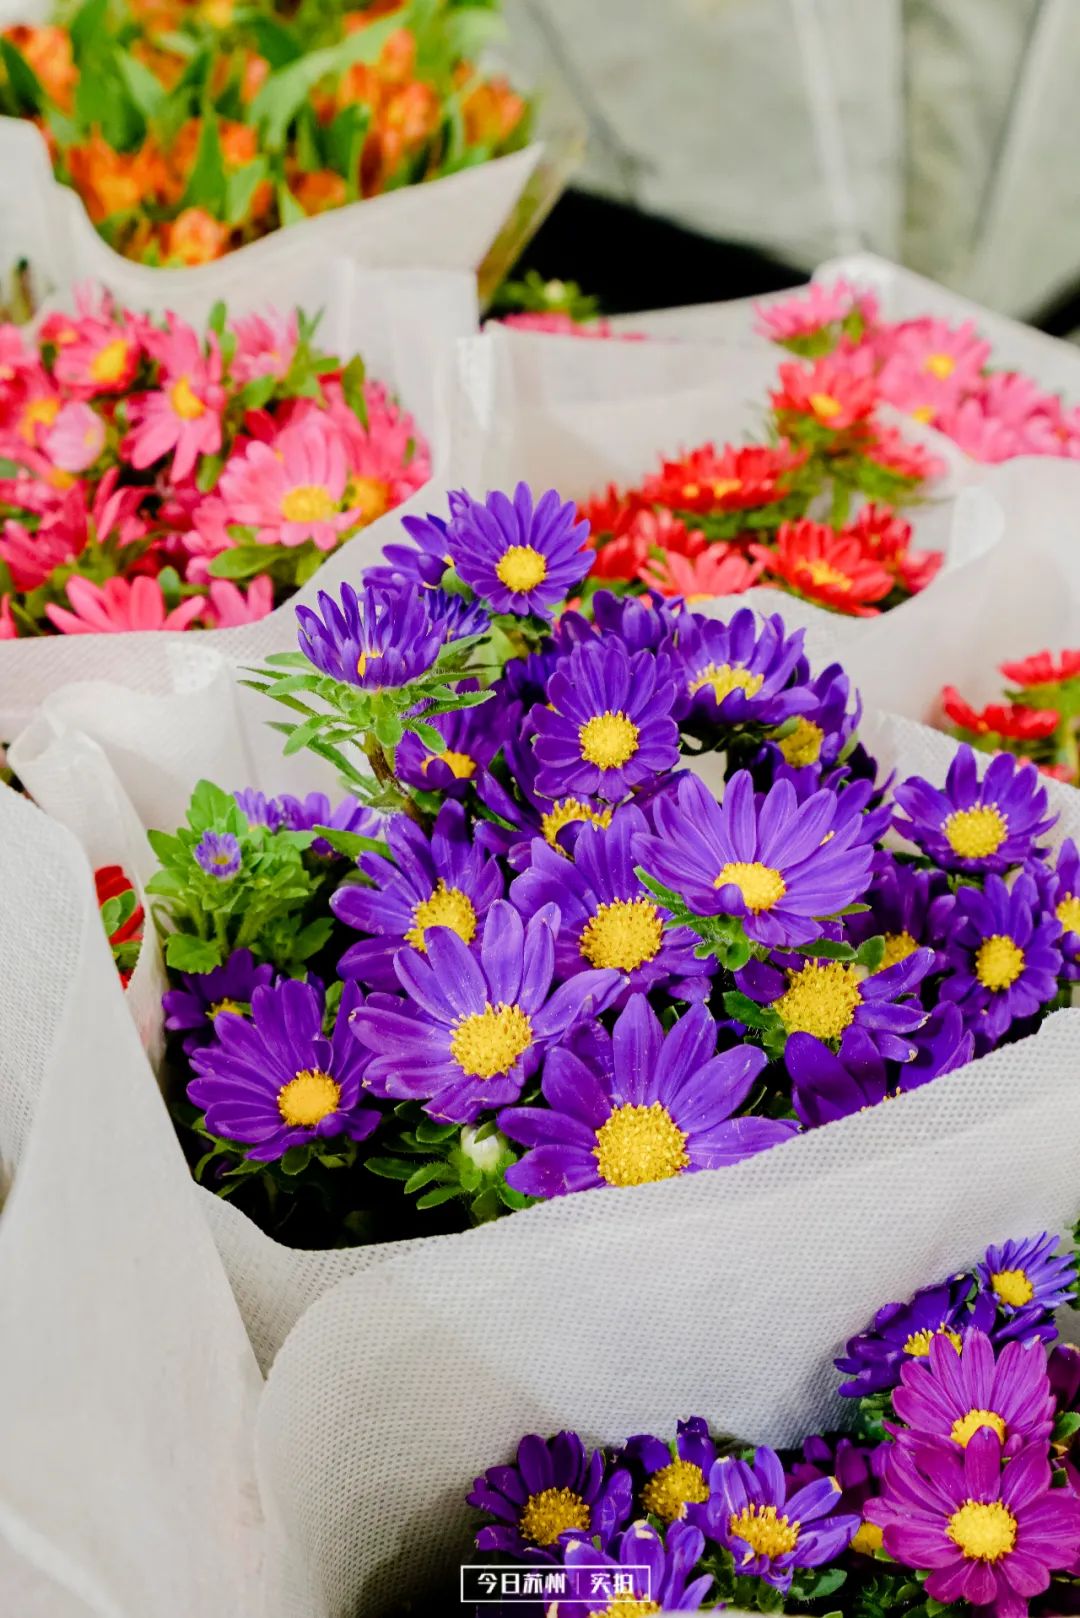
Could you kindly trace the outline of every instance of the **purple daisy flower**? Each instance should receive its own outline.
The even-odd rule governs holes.
[[[849,677],[840,665],[832,664],[811,680],[804,661],[795,673],[801,689],[812,697],[812,706],[798,713],[794,727],[783,736],[768,743],[767,751],[776,753],[790,769],[833,769],[849,748],[862,716],[862,705],[858,693],[854,693],[854,705],[851,705],[852,689]]]
[[[961,1017],[954,1006],[931,1013],[930,1023],[936,1021],[934,1036],[916,1059],[899,1064],[885,1063],[870,1032],[854,1022],[845,1029],[836,1054],[820,1040],[800,1031],[790,1035],[784,1047],[784,1062],[792,1082],[792,1106],[805,1128],[817,1127],[861,1111],[921,1085],[969,1060],[973,1052],[973,1036],[964,1032]]]
[[[1025,1443],[1048,1441],[1054,1422],[1055,1408],[1044,1351],[1039,1344],[1006,1343],[997,1356],[990,1338],[980,1330],[967,1333],[960,1350],[940,1334],[931,1342],[928,1355],[902,1366],[900,1385],[893,1391],[892,1406],[904,1429],[891,1428],[900,1443],[929,1439],[966,1448],[979,1431],[987,1430],[997,1435],[1004,1458],[1014,1455]]]
[[[800,629],[788,634],[781,616],[759,617],[751,608],[740,608],[727,623],[697,614],[685,614],[678,622],[672,657],[678,677],[676,717],[699,719],[711,727],[752,725],[770,728],[818,706],[817,698],[807,683],[794,678],[803,655],[805,632]]]
[[[1044,896],[1044,908],[1051,910],[1061,925],[1063,934],[1057,943],[1063,958],[1061,976],[1070,981],[1080,980],[1080,857],[1075,842],[1070,838],[1063,841],[1052,871],[1044,865],[1035,866],[1034,874]]]
[[[197,1048],[213,1041],[215,1019],[222,1011],[243,1014],[242,1008],[250,1005],[255,989],[274,980],[274,967],[268,963],[256,964],[250,950],[240,949],[233,952],[221,966],[200,974],[179,973],[182,987],[168,990],[162,997],[166,1029],[183,1033],[183,1050],[189,1055]]]
[[[287,978],[276,985],[253,989],[250,1020],[227,1012],[215,1020],[213,1045],[196,1050],[190,1059],[197,1076],[188,1086],[188,1098],[206,1112],[206,1126],[212,1134],[245,1145],[249,1159],[264,1162],[279,1160],[289,1148],[343,1136],[359,1142],[371,1134],[379,1120],[379,1112],[362,1101],[362,1078],[369,1056],[349,1035],[349,1015],[362,999],[356,986],[346,984],[331,1038],[323,1034],[323,993],[311,984]]]
[[[708,993],[713,962],[696,958],[694,951],[700,939],[687,927],[671,927],[668,913],[658,905],[635,874],[634,841],[649,829],[645,815],[631,804],[616,810],[606,829],[585,825],[576,840],[572,859],[538,838],[532,845],[530,866],[511,884],[510,899],[526,919],[548,904],[555,903],[561,918],[555,957],[556,975],[562,980],[590,967],[611,967],[628,975],[628,993],[666,984],[669,993],[680,999],[702,998]]]
[[[790,1138],[797,1130],[795,1123],[756,1117],[733,1117],[767,1062],[762,1050],[746,1044],[718,1053],[716,1024],[704,1005],[694,1005],[666,1034],[644,995],[634,995],[619,1016],[606,1055],[607,1033],[597,1031],[597,1054],[586,1060],[564,1046],[549,1052],[541,1085],[547,1107],[509,1107],[499,1114],[499,1127],[509,1138],[531,1149],[506,1172],[507,1184],[530,1196],[548,1198],[596,1187],[640,1185],[690,1172],[727,1166]]]
[[[619,640],[595,640],[575,647],[566,657],[560,658],[547,684],[550,708],[537,706],[531,717],[536,729],[535,753],[541,767],[536,781],[539,792],[553,799],[569,793],[599,797],[608,802],[620,802],[630,791],[676,765],[679,758],[678,728],[670,712],[675,690],[667,659],[645,651],[631,655]]]
[[[557,1602],[546,1608],[549,1614],[566,1607],[577,1612],[603,1615],[642,1612],[697,1612],[713,1585],[713,1577],[709,1572],[692,1579],[705,1547],[701,1530],[683,1522],[673,1523],[662,1535],[645,1521],[632,1523],[621,1535],[610,1556],[579,1539],[566,1543],[562,1559],[567,1567],[587,1569],[595,1596],[571,1603]],[[627,1573],[619,1584],[591,1570],[610,1567],[613,1575],[621,1569],[644,1569],[643,1574]],[[595,1579],[602,1581],[597,1589]]]
[[[584,548],[589,535],[588,523],[577,520],[576,506],[550,488],[535,502],[527,484],[519,482],[512,498],[501,491],[490,492],[482,503],[462,493],[452,515],[448,533],[454,564],[460,577],[497,612],[551,618],[553,608],[564,601],[571,588],[588,573],[592,554]]]
[[[477,839],[494,852],[504,855],[515,870],[525,869],[532,857],[532,840],[540,837],[548,847],[570,855],[582,827],[587,824],[602,828],[610,825],[615,809],[596,797],[574,796],[545,797],[535,789],[539,767],[529,738],[510,737],[504,744],[504,757],[510,777],[509,789],[488,770],[476,777],[477,796],[499,821],[483,820],[476,827]]]
[[[943,869],[970,872],[1004,871],[1041,852],[1034,843],[1054,825],[1056,816],[1047,814],[1047,795],[1037,771],[1006,753],[993,756],[980,783],[974,751],[965,744],[957,749],[942,791],[920,777],[911,777],[895,789],[895,800],[909,818],[895,817],[895,827]]]
[[[374,1094],[424,1101],[427,1113],[446,1122],[471,1123],[483,1111],[513,1103],[546,1050],[576,1024],[601,1012],[623,986],[622,974],[608,970],[583,971],[551,994],[558,913],[554,909],[534,915],[527,928],[511,905],[500,899],[488,911],[478,959],[455,931],[434,925],[426,934],[426,952],[400,951],[394,965],[405,995],[395,1008],[369,1005],[353,1014],[353,1033],[375,1055],[365,1079]]]
[[[564,1430],[548,1441],[536,1434],[521,1438],[515,1465],[492,1467],[476,1479],[467,1501],[497,1521],[480,1529],[475,1540],[480,1551],[499,1551],[518,1556],[538,1548],[554,1559],[562,1534],[571,1533],[607,1546],[628,1518],[632,1504],[631,1475],[623,1468],[609,1468],[600,1449],[587,1453],[578,1434]]]
[[[934,902],[946,891],[947,881],[942,873],[914,867],[899,860],[888,850],[879,850],[875,856],[872,880],[862,899],[871,908],[866,912],[853,914],[845,918],[845,935],[855,946],[874,936],[883,936],[885,940],[883,966],[888,967],[907,958],[921,946],[931,946],[936,940],[933,910]]]
[[[300,649],[317,669],[339,681],[370,690],[403,686],[425,674],[437,660],[442,640],[429,618],[422,590],[411,586],[388,587],[363,586],[359,593],[344,583],[337,603],[324,590],[318,593],[319,612],[304,606],[296,607]]]
[[[267,797],[264,793],[252,788],[233,791],[233,798],[251,826],[263,826],[273,831],[279,830],[283,823],[283,817],[279,800]]]
[[[879,1493],[888,1458],[889,1445],[864,1446],[842,1436],[834,1443],[823,1436],[813,1436],[803,1441],[802,1456],[786,1467],[789,1492],[827,1478],[834,1479],[840,1490],[838,1510],[857,1514],[862,1521],[851,1542],[851,1549],[863,1555],[873,1555],[882,1545],[882,1529],[865,1518],[865,1506]]]
[[[1075,1254],[1057,1254],[1058,1237],[1044,1232],[1038,1236],[990,1247],[976,1272],[981,1286],[993,1299],[1006,1324],[993,1334],[999,1339],[1010,1338],[1051,1340],[1058,1335],[1052,1313],[1062,1304],[1074,1301],[1077,1276]]]
[[[628,1439],[619,1456],[629,1464],[641,1484],[637,1492],[642,1509],[669,1524],[685,1516],[687,1505],[704,1503],[708,1497],[708,1475],[717,1457],[717,1448],[704,1418],[693,1417],[677,1423],[677,1436],[674,1447],[651,1435],[637,1435]]]
[[[423,592],[423,601],[432,627],[443,643],[449,643],[466,638],[485,634],[490,628],[490,618],[482,603],[438,589]]]
[[[862,815],[846,812],[836,794],[825,788],[798,804],[795,788],[787,781],[779,781],[758,801],[749,772],[739,770],[728,782],[721,804],[697,776],[684,776],[674,795],[658,798],[654,811],[656,835],[639,838],[636,856],[649,874],[684,897],[690,909],[701,915],[727,914],[740,917],[750,940],[777,948],[807,942],[821,935],[820,917],[831,916],[859,898],[868,881],[874,849],[863,841]]]
[[[1053,1488],[1047,1445],[1030,1443],[1002,1467],[1000,1442],[995,1432],[978,1431],[963,1450],[944,1445],[896,1446],[890,1460],[881,1497],[867,1508],[884,1531],[884,1548],[896,1561],[926,1573],[925,1593],[946,1605],[963,1601],[979,1608],[992,1607],[996,1618],[1026,1618],[1029,1600],[1049,1587],[1051,1573],[1071,1566],[1080,1550],[1080,1500],[1068,1488]]]
[[[507,739],[517,734],[521,720],[521,705],[501,703],[496,695],[479,705],[435,716],[428,722],[443,739],[443,751],[434,754],[414,732],[407,732],[395,751],[395,774],[399,780],[422,790],[439,792],[454,797],[464,797],[479,771],[487,771]],[[468,692],[479,690],[479,682],[470,678],[459,683],[458,690]]]
[[[310,792],[302,799],[286,793],[276,801],[280,808],[284,825],[292,831],[304,831],[320,826],[374,838],[382,836],[385,823],[383,816],[361,803],[352,795],[344,797],[336,807],[332,809],[328,796],[320,792]],[[310,852],[324,858],[331,858],[335,852],[325,838],[316,837],[310,845]]]
[[[218,880],[224,881],[232,878],[239,871],[242,861],[241,849],[237,837],[231,833],[218,833],[207,829],[194,849],[194,858],[204,872]]]
[[[820,1566],[838,1557],[848,1548],[861,1523],[858,1515],[833,1515],[840,1498],[840,1488],[832,1477],[813,1482],[789,1495],[782,1464],[774,1450],[762,1445],[756,1450],[753,1464],[731,1457],[719,1457],[709,1475],[710,1500],[687,1511],[690,1522],[701,1527],[708,1539],[732,1552],[736,1575],[757,1577],[783,1592],[790,1588],[795,1568]]]
[[[802,965],[753,959],[735,975],[738,988],[756,1003],[771,1006],[789,1038],[801,1032],[827,1044],[840,1041],[847,1030],[858,1028],[868,1035],[882,1056],[896,1062],[909,1063],[917,1052],[910,1036],[926,1022],[928,1014],[914,992],[933,964],[933,951],[919,950],[892,966],[870,974],[853,962],[796,957]]]
[[[988,875],[984,891],[965,885],[959,889],[950,903],[939,906],[938,919],[947,937],[938,962],[949,969],[939,988],[940,998],[958,1004],[968,1026],[973,1030],[980,1052],[994,1048],[1013,1023],[1031,1016],[1056,997],[1062,960],[1059,944],[1061,925],[1055,916],[1040,919],[1038,888],[1029,874],[1023,871],[1010,889],[999,875]]]
[[[836,1368],[854,1379],[841,1385],[838,1392],[844,1397],[861,1398],[897,1386],[901,1369],[910,1357],[925,1357],[936,1335],[943,1334],[957,1347],[968,1330],[990,1331],[996,1318],[993,1301],[981,1292],[971,1299],[973,1277],[964,1273],[938,1286],[922,1289],[907,1303],[896,1302],[885,1305],[876,1313],[871,1329],[850,1339],[843,1355],[835,1360]]]
[[[653,592],[640,596],[619,596],[608,590],[600,590],[590,599],[596,633],[602,637],[618,637],[630,652],[671,650],[672,637],[686,625],[691,615],[679,606]],[[556,633],[561,642],[568,626],[578,615],[565,612],[558,622]]]
[[[435,821],[430,839],[406,814],[393,815],[381,827],[391,858],[371,853],[360,855],[359,867],[371,885],[342,883],[331,896],[330,905],[335,916],[346,925],[370,936],[348,948],[339,963],[339,974],[381,989],[398,990],[395,960],[406,947],[426,953],[429,928],[451,929],[467,946],[472,946],[491,904],[503,895],[503,876],[496,860],[472,839],[461,804],[445,802]]]
[[[401,519],[401,525],[413,544],[387,544],[383,551],[383,565],[366,570],[366,577],[372,583],[379,584],[406,581],[437,588],[451,564],[448,521],[430,513],[425,516],[406,516]]]

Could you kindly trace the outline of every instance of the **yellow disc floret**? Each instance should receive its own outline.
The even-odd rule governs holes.
[[[1001,1443],[1004,1443],[1006,1435],[1006,1422],[997,1412],[975,1407],[953,1423],[950,1433],[951,1439],[965,1449],[977,1432],[988,1428],[996,1433]]]
[[[947,1535],[958,1547],[965,1558],[993,1564],[1013,1551],[1018,1531],[1016,1518],[1001,1501],[982,1502],[969,1499],[951,1516],[946,1528]]]
[[[642,1490],[641,1501],[647,1511],[669,1522],[685,1516],[686,1503],[703,1503],[709,1499],[709,1488],[701,1468],[678,1457],[668,1465],[653,1473]]]
[[[898,933],[888,933],[884,935],[885,947],[881,965],[878,970],[884,970],[908,958],[919,947],[913,936],[905,931]]]
[[[577,799],[567,798],[556,802],[551,810],[541,816],[541,833],[548,845],[563,853],[567,852],[557,840],[559,834],[567,825],[583,821],[603,829],[610,826],[613,811],[609,808],[597,810]]]
[[[718,704],[734,690],[741,690],[751,697],[755,695],[764,683],[764,675],[753,673],[741,666],[724,663],[719,665],[710,662],[688,682],[688,691],[694,694],[706,687],[710,688]]]
[[[287,521],[301,523],[325,521],[337,512],[338,504],[323,485],[300,485],[289,490],[281,500],[281,514]]]
[[[546,1489],[528,1498],[519,1520],[519,1528],[523,1537],[540,1546],[546,1546],[556,1542],[560,1534],[569,1529],[589,1530],[590,1524],[590,1508],[580,1495],[566,1487]]]
[[[741,1512],[732,1515],[729,1521],[729,1532],[746,1542],[751,1551],[744,1560],[756,1556],[779,1558],[795,1550],[799,1535],[799,1522],[792,1523],[771,1504],[763,1506],[750,1503]]]
[[[282,1119],[288,1126],[313,1128],[336,1109],[340,1102],[341,1089],[331,1075],[320,1069],[307,1069],[298,1072],[278,1093],[277,1104]]]
[[[687,1137],[661,1103],[655,1102],[649,1106],[625,1104],[615,1109],[596,1133],[594,1152],[601,1177],[611,1186],[640,1185],[676,1176],[688,1166],[689,1158],[685,1149]]]
[[[724,866],[714,881],[714,887],[718,890],[727,885],[735,886],[740,892],[748,910],[755,914],[772,909],[784,896],[787,890],[785,881],[778,870],[758,862],[730,862]]]
[[[204,414],[206,407],[192,389],[188,378],[185,374],[169,389],[169,397],[174,412],[183,420],[196,420]]]
[[[904,1352],[914,1357],[924,1357],[929,1355],[931,1344],[936,1336],[945,1336],[959,1353],[962,1347],[962,1339],[954,1330],[942,1324],[935,1330],[924,1328],[910,1335],[904,1343]]]
[[[406,942],[422,952],[426,952],[425,934],[426,928],[439,926],[450,928],[467,944],[471,943],[477,929],[477,916],[471,901],[463,891],[454,887],[449,887],[440,879],[429,898],[418,902],[413,909],[413,925],[404,935]]]
[[[975,957],[975,974],[981,984],[992,991],[1003,991],[1012,985],[1023,973],[1025,962],[1024,952],[1011,937],[1004,935],[992,935],[984,940],[977,949]]]
[[[1007,820],[996,805],[991,804],[976,808],[955,811],[946,818],[941,829],[954,853],[963,858],[978,859],[989,857],[998,851],[1008,836]]]
[[[773,1004],[772,1008],[780,1018],[788,1033],[805,1032],[823,1041],[837,1041],[852,1022],[862,1000],[857,969],[839,962],[827,961],[810,962],[800,970],[788,972],[789,987]]]
[[[654,958],[659,952],[663,939],[663,925],[656,905],[648,898],[628,900],[617,900],[600,904],[582,931],[580,939],[580,951],[592,966],[632,971]]]
[[[778,742],[779,749],[786,762],[794,768],[801,768],[813,764],[819,759],[824,738],[824,730],[812,721],[799,717],[793,730]]]
[[[602,714],[593,716],[579,728],[579,741],[582,759],[603,769],[617,768],[626,764],[639,749],[639,729],[624,712],[607,710]]]
[[[1024,1269],[1010,1269],[992,1273],[990,1279],[992,1289],[1002,1304],[1012,1307],[1022,1307],[1031,1302],[1034,1296],[1034,1288]]]
[[[529,1048],[533,1037],[531,1020],[519,1006],[502,1003],[495,1005],[488,1003],[483,1011],[466,1016],[455,1024],[450,1043],[451,1053],[464,1074],[470,1077],[488,1079],[508,1071]]]
[[[1055,913],[1064,931],[1080,934],[1080,897],[1068,893],[1057,905]]]
[[[547,575],[547,561],[543,554],[530,545],[508,547],[496,565],[495,572],[500,582],[508,589],[515,592],[528,592],[543,582]]]

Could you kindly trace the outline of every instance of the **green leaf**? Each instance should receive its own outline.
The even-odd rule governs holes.
[[[294,941],[294,958],[299,961],[307,960],[321,949],[330,937],[334,924],[333,917],[322,917],[312,921],[299,932]]]
[[[253,410],[260,409],[267,404],[274,392],[277,385],[277,379],[271,374],[255,377],[244,386],[239,395],[240,400],[245,410]]]
[[[357,354],[348,363],[341,375],[341,381],[344,398],[349,407],[365,427],[369,424],[363,386],[365,378],[365,368],[363,358]]]
[[[196,477],[196,485],[200,493],[209,493],[215,488],[222,469],[224,465],[224,458],[219,455],[203,455],[200,460]]]
[[[840,961],[853,961],[856,957],[856,950],[844,940],[834,940],[822,938],[811,943],[798,946],[797,954],[813,959],[824,959]]]
[[[380,1177],[405,1181],[409,1179],[414,1171],[414,1164],[396,1158],[369,1157],[364,1160],[364,1167]]]
[[[286,1150],[280,1160],[280,1167],[283,1173],[290,1176],[295,1176],[304,1172],[310,1164],[312,1155],[312,1146],[304,1144],[291,1147]]]
[[[884,961],[886,946],[886,941],[884,937],[879,935],[867,939],[861,944],[856,953],[855,958],[858,964],[866,968],[870,974],[876,973],[881,968]]]
[[[354,103],[339,111],[324,136],[328,165],[345,179],[350,200],[356,200],[359,195],[360,166],[363,147],[371,124],[371,109],[366,104]]]
[[[282,23],[275,18],[262,12],[254,11],[245,23],[254,37],[259,54],[266,58],[272,68],[281,68],[303,56],[305,47],[299,38]]]
[[[418,1198],[416,1206],[421,1209],[432,1208],[443,1204],[461,1195],[460,1187],[456,1184],[438,1187]]]
[[[116,53],[116,64],[133,103],[148,123],[159,116],[167,97],[166,89],[145,65],[125,50],[118,49]]]
[[[738,991],[729,991],[723,995],[723,1004],[726,1015],[743,1023],[748,1027],[759,1029],[772,1029],[778,1020],[775,1014],[753,1001],[746,995]]]
[[[390,852],[387,844],[378,839],[347,831],[319,825],[313,828],[315,835],[328,842],[334,850],[350,859],[356,860],[362,853],[375,853],[389,859]],[[451,1130],[457,1126],[450,1126]]]
[[[7,38],[0,38],[0,52],[9,82],[20,111],[25,115],[39,114],[48,106],[49,102],[41,83],[21,52]]]
[[[216,216],[223,214],[226,197],[226,170],[216,115],[208,114],[203,119],[195,161],[189,176],[186,188],[179,204],[180,208],[201,207]]]
[[[181,933],[173,933],[167,936],[165,947],[165,957],[167,965],[174,970],[192,973],[206,973],[220,965],[222,960],[220,949],[216,944]]]
[[[412,1194],[421,1189],[435,1179],[440,1179],[444,1180],[448,1177],[453,1177],[453,1171],[448,1164],[441,1160],[424,1163],[412,1173],[404,1185],[405,1194]]]
[[[455,1135],[459,1131],[461,1126],[455,1123],[441,1124],[432,1119],[425,1117],[418,1122],[414,1131],[417,1141],[425,1145],[436,1145],[444,1143]]]
[[[287,185],[282,182],[278,184],[276,190],[278,209],[282,225],[287,226],[301,222],[308,216]]]
[[[233,796],[206,779],[201,779],[194,789],[189,806],[188,821],[193,830],[202,831],[223,821],[233,822],[239,812]]]
[[[226,223],[233,227],[243,224],[249,215],[255,193],[259,185],[269,177],[269,163],[265,155],[261,155],[239,168],[226,174],[225,185],[224,216]]]
[[[79,60],[86,49],[92,46],[108,32],[106,22],[109,0],[86,0],[71,19],[70,32],[75,58]]]
[[[212,577],[228,579],[246,579],[267,570],[268,562],[267,547],[257,546],[239,546],[222,552],[210,560],[208,570]]]

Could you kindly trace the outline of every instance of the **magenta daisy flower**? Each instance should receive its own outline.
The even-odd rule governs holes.
[[[293,547],[310,542],[325,553],[336,548],[345,532],[361,519],[359,509],[345,506],[349,459],[343,437],[323,412],[313,412],[294,418],[271,443],[255,439],[230,457],[219,478],[218,493],[226,508],[226,522],[254,529],[257,543]]]
[[[772,1448],[757,1448],[752,1464],[727,1455],[716,1460],[709,1473],[709,1501],[688,1508],[687,1519],[702,1529],[708,1539],[732,1552],[737,1575],[756,1577],[782,1591],[788,1590],[796,1568],[820,1566],[838,1557],[848,1548],[861,1523],[857,1515],[832,1515],[840,1499],[840,1487],[833,1478],[824,1478],[788,1494],[788,1484],[780,1460]]]
[[[759,1048],[744,1044],[718,1054],[716,1025],[705,1007],[697,1004],[666,1033],[643,995],[633,995],[610,1035],[597,1030],[594,1054],[587,1061],[563,1045],[549,1053],[541,1084],[547,1107],[506,1108],[499,1116],[499,1127],[508,1137],[532,1149],[507,1171],[507,1183],[527,1195],[548,1198],[595,1187],[638,1185],[733,1163],[788,1139],[798,1128],[792,1122],[753,1117],[732,1118],[767,1062]]]
[[[821,934],[820,917],[832,915],[859,898],[869,882],[873,857],[862,814],[848,814],[841,797],[827,787],[800,801],[793,783],[781,779],[758,801],[750,774],[740,770],[729,780],[720,804],[697,775],[684,776],[675,794],[658,798],[654,810],[656,834],[641,837],[636,845],[640,863],[650,875],[681,895],[696,914],[739,916],[750,940],[775,947],[808,942]]]
[[[551,618],[553,609],[588,572],[593,554],[585,548],[589,532],[588,523],[577,520],[576,504],[563,501],[555,489],[547,490],[535,504],[527,483],[518,483],[512,499],[501,491],[490,492],[483,503],[462,494],[453,506],[448,533],[454,564],[461,578],[497,612]]]
[[[194,1052],[190,1059],[197,1076],[188,1086],[188,1098],[205,1111],[207,1128],[212,1135],[244,1144],[249,1158],[263,1162],[276,1161],[292,1146],[315,1144],[341,1135],[360,1142],[373,1132],[379,1120],[379,1112],[362,1101],[362,1077],[369,1057],[349,1034],[349,1015],[362,998],[356,985],[345,985],[332,1037],[323,1034],[323,993],[311,984],[287,979],[274,986],[258,986],[252,992],[251,1019],[225,1012],[215,1019],[213,1043]]]
[[[895,1560],[926,1574],[925,1593],[946,1605],[963,1600],[975,1607],[993,1607],[996,1618],[1027,1618],[1029,1600],[1048,1588],[1052,1572],[1072,1566],[1080,1549],[1080,1499],[1068,1488],[1051,1488],[1052,1474],[1046,1444],[1032,1442],[1002,1466],[1000,1441],[995,1431],[979,1430],[962,1450],[950,1445],[897,1445],[891,1455],[881,1496],[866,1507],[868,1517],[882,1527],[884,1548]]]
[[[483,1111],[512,1103],[546,1051],[576,1024],[601,1012],[623,985],[621,973],[595,969],[578,974],[551,994],[558,913],[552,907],[535,915],[526,927],[514,907],[501,900],[491,905],[483,930],[479,959],[451,928],[434,926],[425,932],[426,953],[401,951],[394,966],[406,996],[393,1004],[369,1004],[353,1013],[353,1034],[374,1056],[364,1081],[376,1095],[423,1101],[429,1115],[449,1122],[470,1123]]]
[[[1006,753],[993,756],[980,782],[973,749],[963,744],[949,768],[944,791],[915,776],[895,788],[895,799],[908,818],[896,816],[896,829],[926,853],[942,869],[973,872],[1004,871],[1036,854],[1035,841],[1052,827],[1056,817],[1047,813],[1047,795],[1038,772]]]
[[[629,792],[675,766],[679,758],[678,728],[670,712],[676,691],[667,660],[645,651],[631,655],[621,641],[596,639],[576,646],[567,656],[559,659],[547,684],[550,707],[538,706],[531,715],[537,733],[534,748],[538,765],[537,792],[556,801],[568,795],[602,798],[605,802],[620,802]]]
[[[985,1429],[996,1434],[1006,1457],[1014,1454],[1023,1444],[1048,1439],[1054,1423],[1055,1405],[1049,1381],[1045,1351],[1039,1343],[1008,1342],[996,1357],[990,1338],[982,1331],[970,1331],[959,1349],[942,1333],[932,1339],[927,1356],[909,1361],[901,1370],[901,1385],[893,1392],[893,1409],[905,1427],[899,1438],[942,1440],[965,1449],[977,1433]]]
[[[211,336],[209,353],[205,355],[196,330],[171,315],[167,331],[147,327],[143,335],[145,348],[160,367],[159,388],[130,396],[127,405],[130,428],[123,442],[123,454],[135,468],[143,471],[170,454],[173,458],[168,474],[170,482],[181,483],[190,476],[200,455],[216,455],[222,444],[221,419],[225,404],[225,392],[221,383],[222,361],[216,338]]]

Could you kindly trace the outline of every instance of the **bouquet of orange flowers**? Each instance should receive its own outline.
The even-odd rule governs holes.
[[[77,191],[98,231],[116,251],[149,265],[190,266],[213,260],[286,224],[400,187],[442,177],[520,148],[528,139],[530,104],[502,78],[482,75],[473,62],[502,24],[498,5],[435,0],[422,5],[380,0],[361,8],[303,0],[285,16],[272,6],[235,8],[231,0],[86,0],[64,25],[8,27],[0,39],[0,113],[33,120],[47,142],[57,176]]]

